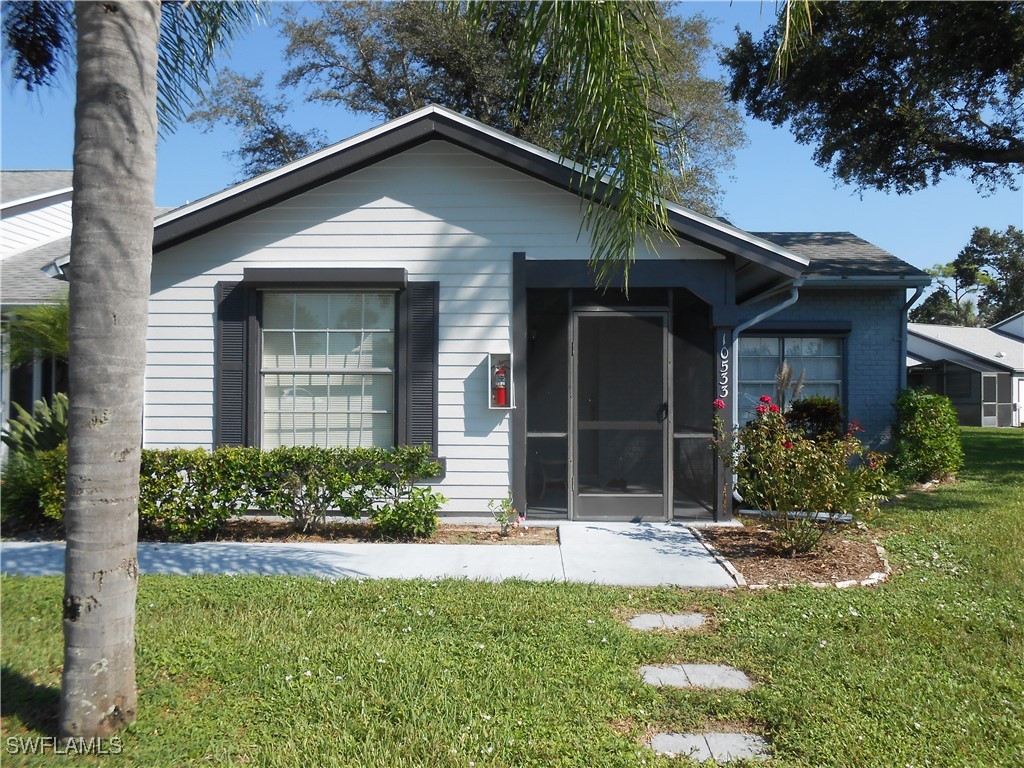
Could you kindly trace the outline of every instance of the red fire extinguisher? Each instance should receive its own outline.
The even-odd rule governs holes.
[[[505,407],[508,405],[507,390],[507,372],[502,363],[495,366],[493,374],[493,401],[495,406]]]

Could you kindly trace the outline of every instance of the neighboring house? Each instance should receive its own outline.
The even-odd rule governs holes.
[[[59,258],[66,257],[70,246],[72,171],[24,170],[20,171],[0,171],[0,310],[5,318],[16,312],[19,307],[57,302],[67,295],[67,284],[47,277],[42,270]],[[11,370],[4,358],[0,378],[0,422],[10,417],[10,403],[14,401],[29,411],[35,400],[50,397],[56,391],[67,391],[66,365],[52,359],[38,360],[35,364]]]
[[[587,262],[592,252],[575,183],[580,170],[547,151],[445,109],[430,106],[156,219],[146,374],[144,441],[148,447],[431,444],[446,468],[437,483],[450,514],[479,514],[511,488],[517,508],[529,515],[584,519],[725,519],[728,478],[718,478],[710,440],[714,399],[723,398],[735,422],[745,416],[760,394],[773,392],[775,372],[784,359],[805,376],[805,391],[839,396],[850,419],[860,420],[871,443],[885,443],[904,375],[907,290],[927,286],[928,275],[848,233],[750,233],[666,202],[675,239],[655,235],[653,246],[639,244],[627,291],[596,289]]]
[[[1024,422],[1024,313],[1020,313],[988,328],[975,328],[912,323],[908,325],[908,383],[948,396],[957,410],[961,426],[977,426],[1020,427]]]

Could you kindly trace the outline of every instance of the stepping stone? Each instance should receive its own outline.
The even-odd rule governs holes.
[[[685,664],[681,665],[653,666],[642,666],[640,672],[645,682],[653,686],[662,687],[747,690],[753,685],[745,673],[730,666],[706,664]]]
[[[713,733],[695,733],[684,734],[674,733],[658,733],[652,739],[650,745],[652,749],[661,754],[671,757],[682,755],[699,762],[713,761],[717,763],[725,763],[739,760],[762,761],[768,759],[767,744],[763,738],[752,734],[740,733]]]
[[[631,619],[627,624],[631,628],[639,631],[694,629],[701,627],[705,622],[705,617],[697,612],[690,614],[641,614]]]

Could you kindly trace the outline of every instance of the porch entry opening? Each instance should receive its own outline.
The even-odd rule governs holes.
[[[573,313],[570,467],[572,517],[579,519],[636,520],[665,520],[670,518],[667,490],[669,486],[667,458],[670,454],[670,419],[668,353],[669,338],[668,312],[652,310],[626,312],[611,310],[578,310]]]

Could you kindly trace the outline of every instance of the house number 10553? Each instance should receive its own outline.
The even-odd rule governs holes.
[[[731,353],[727,334],[723,334],[722,341],[722,346],[720,351],[719,374],[719,397],[726,398],[729,396],[730,384],[730,359]]]

